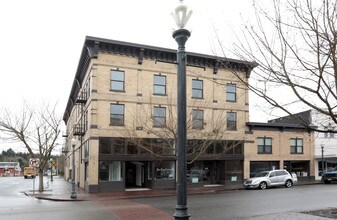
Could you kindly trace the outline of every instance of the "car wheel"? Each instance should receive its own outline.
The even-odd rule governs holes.
[[[262,182],[259,184],[259,188],[262,190],[266,189],[267,187],[267,186],[266,182]]]
[[[285,183],[285,187],[290,188],[292,185],[292,181],[291,180],[287,180]]]
[[[324,180],[325,185],[326,184],[330,184],[332,182],[328,180]]]

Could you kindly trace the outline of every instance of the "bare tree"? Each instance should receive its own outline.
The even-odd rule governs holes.
[[[177,119],[176,106],[171,98],[167,98],[166,103],[164,102],[160,105],[151,100],[146,104],[138,105],[129,114],[135,116],[131,124],[125,126],[125,129],[115,129],[119,134],[127,140],[128,144],[138,148],[142,151],[160,158],[164,156],[167,157],[172,157],[176,159],[175,150],[176,149],[175,142],[177,138]],[[226,130],[226,111],[224,110],[205,108],[197,108],[195,103],[189,103],[187,110],[187,124],[189,148],[187,150],[188,163],[192,163],[208,152],[209,153],[218,141],[217,147],[223,150],[218,149],[218,152],[223,153],[227,152],[242,143],[241,142],[227,141],[225,145],[224,140],[228,133]],[[165,108],[165,116],[162,118],[156,114],[156,107]],[[193,109],[198,111],[193,113]]]
[[[336,110],[337,104],[337,61],[336,57],[337,33],[337,5],[336,0],[323,0],[319,1],[305,0],[289,0],[285,1],[277,0],[272,1],[271,7],[266,6],[265,1],[254,0],[254,4],[256,23],[247,24],[237,37],[233,52],[238,58],[257,62],[258,66],[251,75],[249,84],[242,78],[241,82],[246,84],[249,89],[268,103],[268,108],[292,116],[301,109],[311,109],[316,110],[322,114],[330,117],[335,124],[337,124]],[[240,79],[240,75],[233,71],[232,72]]]
[[[39,191],[44,191],[43,182],[43,173],[51,156],[52,151],[58,144],[58,139],[60,135],[60,129],[62,121],[62,118],[57,115],[55,111],[56,106],[52,107],[48,105],[44,105],[40,108],[31,108],[26,104],[19,113],[15,113],[15,111],[11,111],[8,109],[3,109],[0,118],[0,130],[1,134],[0,138],[8,142],[23,144],[32,158],[37,156],[40,161],[38,169],[39,177]]]

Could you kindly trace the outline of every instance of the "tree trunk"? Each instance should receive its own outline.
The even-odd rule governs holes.
[[[39,192],[43,192],[44,191],[43,180],[43,171],[41,168],[38,173],[39,173]]]

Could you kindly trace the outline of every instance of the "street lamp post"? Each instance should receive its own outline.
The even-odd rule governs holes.
[[[71,140],[72,150],[72,154],[73,152],[72,159],[72,184],[71,199],[75,199],[77,198],[77,194],[75,188],[75,150],[76,140],[74,139]]]
[[[179,29],[173,32],[173,37],[178,44],[177,59],[178,66],[177,83],[177,136],[178,158],[178,164],[177,187],[177,201],[175,213],[173,215],[176,220],[188,220],[190,216],[188,213],[187,199],[186,164],[186,149],[187,137],[186,114],[186,61],[185,44],[190,36],[190,32],[184,28],[192,13],[192,11],[187,12],[187,6],[183,4],[183,0],[180,0],[180,4],[176,8],[172,15]]]
[[[53,160],[54,159],[50,158],[50,164],[51,178],[51,182],[53,182]]]
[[[321,163],[322,163],[321,167],[322,171],[322,175],[323,175],[324,169],[324,146],[322,143],[321,148],[321,152],[322,156]]]

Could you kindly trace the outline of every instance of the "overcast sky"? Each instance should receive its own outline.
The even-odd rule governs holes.
[[[1,29],[0,40],[1,44],[0,59],[1,63],[0,108],[4,106],[10,108],[22,106],[23,99],[32,104],[38,104],[44,101],[52,104],[58,101],[58,107],[60,114],[64,112],[79,59],[85,36],[91,36],[176,49],[177,45],[172,36],[172,31],[175,26],[170,14],[178,3],[178,0],[84,0],[78,1],[72,0],[9,0],[0,2],[0,19]],[[192,34],[186,45],[186,50],[199,53],[212,54],[216,46],[215,29],[220,33],[222,42],[225,47],[231,47],[233,31],[239,32],[246,19],[252,11],[251,0],[184,0],[194,12],[189,23]],[[251,114],[251,120],[255,122],[258,117]],[[255,112],[254,103],[251,103],[251,112]]]

